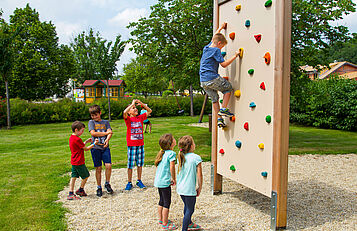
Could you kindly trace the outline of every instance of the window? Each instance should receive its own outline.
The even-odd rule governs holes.
[[[113,97],[118,97],[118,88],[110,88],[110,96]]]
[[[95,96],[94,92],[94,88],[86,88],[86,97],[94,97]]]

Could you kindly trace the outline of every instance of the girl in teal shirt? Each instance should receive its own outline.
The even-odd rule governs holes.
[[[165,134],[160,137],[159,144],[161,149],[158,153],[155,160],[155,165],[157,168],[154,182],[154,186],[158,188],[160,198],[159,203],[158,210],[159,222],[164,230],[173,230],[177,229],[175,225],[169,220],[168,221],[169,210],[171,202],[171,185],[176,185],[175,163],[176,157],[176,153],[172,150],[176,145],[176,141],[172,135],[173,134]]]
[[[184,203],[184,214],[182,231],[191,230],[198,230],[202,228],[200,226],[192,222],[191,218],[194,211],[196,201],[196,197],[199,196],[202,188],[203,177],[202,174],[202,168],[201,164],[202,160],[200,156],[194,153],[195,147],[194,139],[190,136],[184,136],[180,138],[178,145],[180,149],[178,157],[178,176],[176,190],[181,197]],[[198,180],[198,187],[196,190],[196,184]]]

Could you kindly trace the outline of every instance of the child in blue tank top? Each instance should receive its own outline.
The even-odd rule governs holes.
[[[198,230],[202,228],[200,226],[192,222],[191,218],[194,211],[196,201],[196,197],[200,195],[202,187],[203,178],[202,173],[202,168],[201,164],[202,160],[200,156],[194,153],[195,147],[194,139],[190,136],[184,136],[180,138],[178,145],[180,149],[178,157],[178,176],[176,190],[181,197],[184,203],[184,214],[182,231],[191,230]],[[196,190],[196,184],[198,180],[198,187]]]
[[[164,230],[173,230],[177,229],[175,225],[169,220],[168,221],[169,210],[171,202],[171,185],[176,185],[175,163],[176,157],[176,153],[172,150],[176,145],[176,141],[172,135],[173,134],[165,134],[160,137],[159,144],[161,149],[158,153],[155,160],[155,165],[157,168],[154,182],[154,186],[158,188],[160,198],[159,203],[158,210],[159,222]]]

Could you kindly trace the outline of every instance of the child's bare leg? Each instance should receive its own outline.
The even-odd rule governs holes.
[[[148,124],[146,124],[145,127],[144,133],[148,132],[147,131]]]
[[[150,122],[149,125],[149,133],[151,133],[152,124]]]
[[[227,108],[227,104],[228,105],[231,94],[231,92],[229,92],[223,95],[222,109],[223,108]]]
[[[218,118],[222,118],[222,116],[218,115],[218,113],[220,109],[219,103],[217,102],[212,103],[213,105],[213,107],[215,115],[219,116],[218,117]]]
[[[165,224],[165,227],[168,223],[169,209],[167,208],[163,208],[162,213],[162,220],[164,226]]]
[[[100,166],[98,167],[96,167],[96,177],[97,185],[100,186],[101,186],[101,175],[102,167]]]
[[[137,167],[137,179],[140,180],[141,180],[142,170],[142,165],[141,167]]]
[[[72,192],[74,191],[75,182],[77,178],[73,177],[72,177],[70,181],[70,187],[69,191]]]
[[[128,168],[128,172],[127,170],[128,174],[128,182],[131,182],[132,180],[132,169]]]
[[[163,221],[163,213],[162,215],[163,210],[163,206],[160,206],[159,204],[158,209],[158,215],[159,221]]]
[[[88,177],[84,179],[82,179],[80,187],[83,188],[84,188],[85,185],[89,177]]]
[[[105,170],[106,182],[110,182],[111,175],[112,171],[112,164],[108,163],[105,163],[105,168],[106,168]]]

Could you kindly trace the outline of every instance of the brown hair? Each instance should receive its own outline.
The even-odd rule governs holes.
[[[165,152],[165,150],[170,150],[171,146],[173,142],[173,135],[168,133],[169,134],[165,134],[160,137],[159,144],[161,148],[161,149],[158,153],[155,160],[155,166],[159,166],[157,165],[162,161],[163,155]]]
[[[212,39],[213,43],[217,43],[220,42],[224,44],[225,46],[227,43],[227,41],[224,35],[220,33],[216,33],[213,37]]]
[[[93,105],[89,107],[89,112],[92,116],[92,114],[96,114],[101,112],[100,106],[98,105]]]
[[[78,121],[76,121],[72,123],[71,127],[73,132],[75,132],[75,129],[79,130],[78,131],[82,129],[83,128],[85,128],[85,126],[82,122]]]
[[[185,154],[190,152],[191,148],[193,144],[193,139],[191,136],[187,135],[185,136],[184,136],[179,139],[178,146],[180,149],[178,156],[178,164],[179,162],[178,168],[178,172],[180,171],[183,166],[185,162]]]

